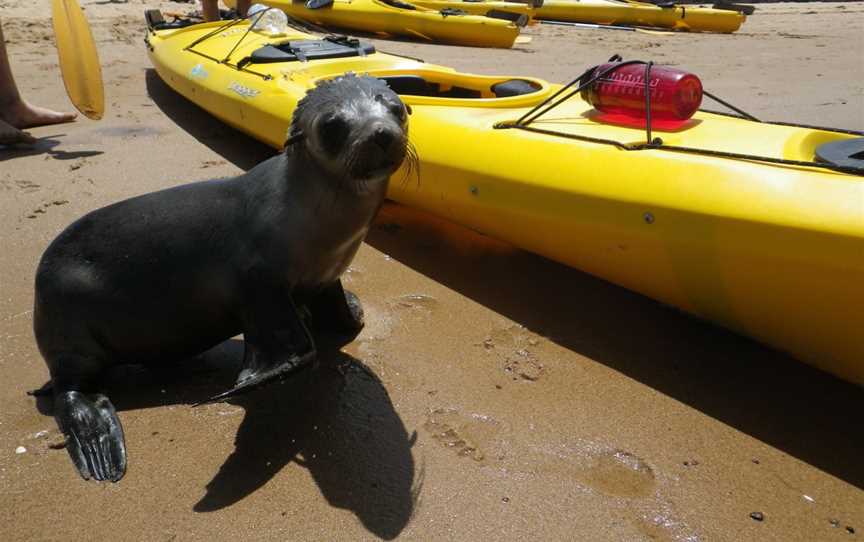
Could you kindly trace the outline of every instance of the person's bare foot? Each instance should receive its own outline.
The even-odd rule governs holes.
[[[0,119],[0,145],[31,144],[35,143],[36,139],[28,133],[24,132]]]
[[[60,112],[41,107],[35,106],[22,100],[7,106],[0,105],[0,120],[4,120],[11,126],[21,129],[70,122],[76,118],[78,114],[66,112]]]

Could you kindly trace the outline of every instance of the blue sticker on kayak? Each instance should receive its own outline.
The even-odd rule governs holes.
[[[247,87],[237,82],[231,82],[228,87],[228,88],[244,98],[253,98],[260,94],[259,90]]]
[[[209,75],[207,71],[204,68],[202,64],[197,64],[191,70],[190,74],[192,78],[202,80],[206,79]]]

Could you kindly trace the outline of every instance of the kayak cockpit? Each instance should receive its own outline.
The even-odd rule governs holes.
[[[394,92],[403,97],[408,97],[411,104],[424,105],[441,105],[451,107],[499,108],[513,108],[530,107],[539,103],[553,91],[552,85],[545,81],[528,77],[484,76],[460,73],[444,69],[415,67],[392,70],[370,70],[364,73],[385,81]]]
[[[319,39],[311,40],[307,39],[286,41],[281,43],[268,44],[256,49],[248,56],[238,62],[238,68],[251,64],[261,64],[295,62],[307,62],[313,60],[319,60],[356,57],[363,57],[376,53],[375,47],[371,43],[340,35],[334,35]]]
[[[497,80],[490,84],[462,86],[457,82],[430,81],[421,76],[412,74],[408,75],[396,75],[382,76],[378,78],[384,80],[393,91],[400,95],[451,98],[466,98],[470,99],[489,98],[503,98],[533,94],[543,89],[540,83],[526,79],[515,79]]]
[[[391,72],[369,72],[369,74],[385,81],[393,91],[400,95],[416,97],[448,99],[448,105],[460,105],[452,99],[467,100],[473,106],[479,105],[474,101],[520,97],[528,97],[527,102],[517,104],[510,100],[500,105],[510,107],[528,105],[541,99],[548,93],[549,85],[542,80],[529,78],[487,77],[457,73],[449,70],[419,69],[403,69]],[[279,43],[271,43],[256,49],[237,63],[237,68],[242,68],[255,64],[289,63],[371,56],[377,52],[371,43],[345,36],[328,36],[321,39],[290,40]]]

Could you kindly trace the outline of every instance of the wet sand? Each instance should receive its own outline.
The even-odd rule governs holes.
[[[142,12],[157,3],[84,1],[104,66],[108,109],[105,119],[31,130],[43,141],[32,151],[0,150],[0,223],[3,245],[0,267],[0,540],[365,540],[401,538],[415,540],[858,540],[864,531],[864,392],[770,349],[595,278],[395,205],[387,205],[344,281],[364,300],[368,324],[359,338],[341,351],[324,348],[320,373],[226,403],[193,408],[189,405],[226,388],[239,362],[243,344],[236,339],[189,363],[174,377],[130,367],[109,382],[126,433],[130,464],[126,478],[114,485],[81,482],[64,451],[51,448],[61,440],[47,405],[23,394],[44,384],[48,376],[32,335],[32,279],[39,256],[58,231],[85,212],[127,197],[185,182],[236,174],[273,151],[224,126],[173,93],[154,74],[144,53]],[[563,82],[615,53],[678,65],[698,73],[708,89],[759,117],[864,129],[864,3],[766,4],[734,35],[657,35],[540,26],[527,29],[532,42],[498,51],[375,40],[378,48],[472,71],[532,75]],[[19,86],[28,99],[43,105],[69,108],[56,65],[47,1],[0,0],[0,14]],[[162,3],[163,10],[186,10],[190,5]]]

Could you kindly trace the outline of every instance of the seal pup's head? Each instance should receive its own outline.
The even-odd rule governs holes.
[[[367,76],[358,76],[350,73],[336,78],[322,81],[299,102],[293,116],[286,152],[294,152],[302,148],[316,164],[336,178],[352,180],[357,190],[365,191],[372,181],[386,181],[400,166],[409,152],[408,135],[408,110],[397,95],[381,80]]]

